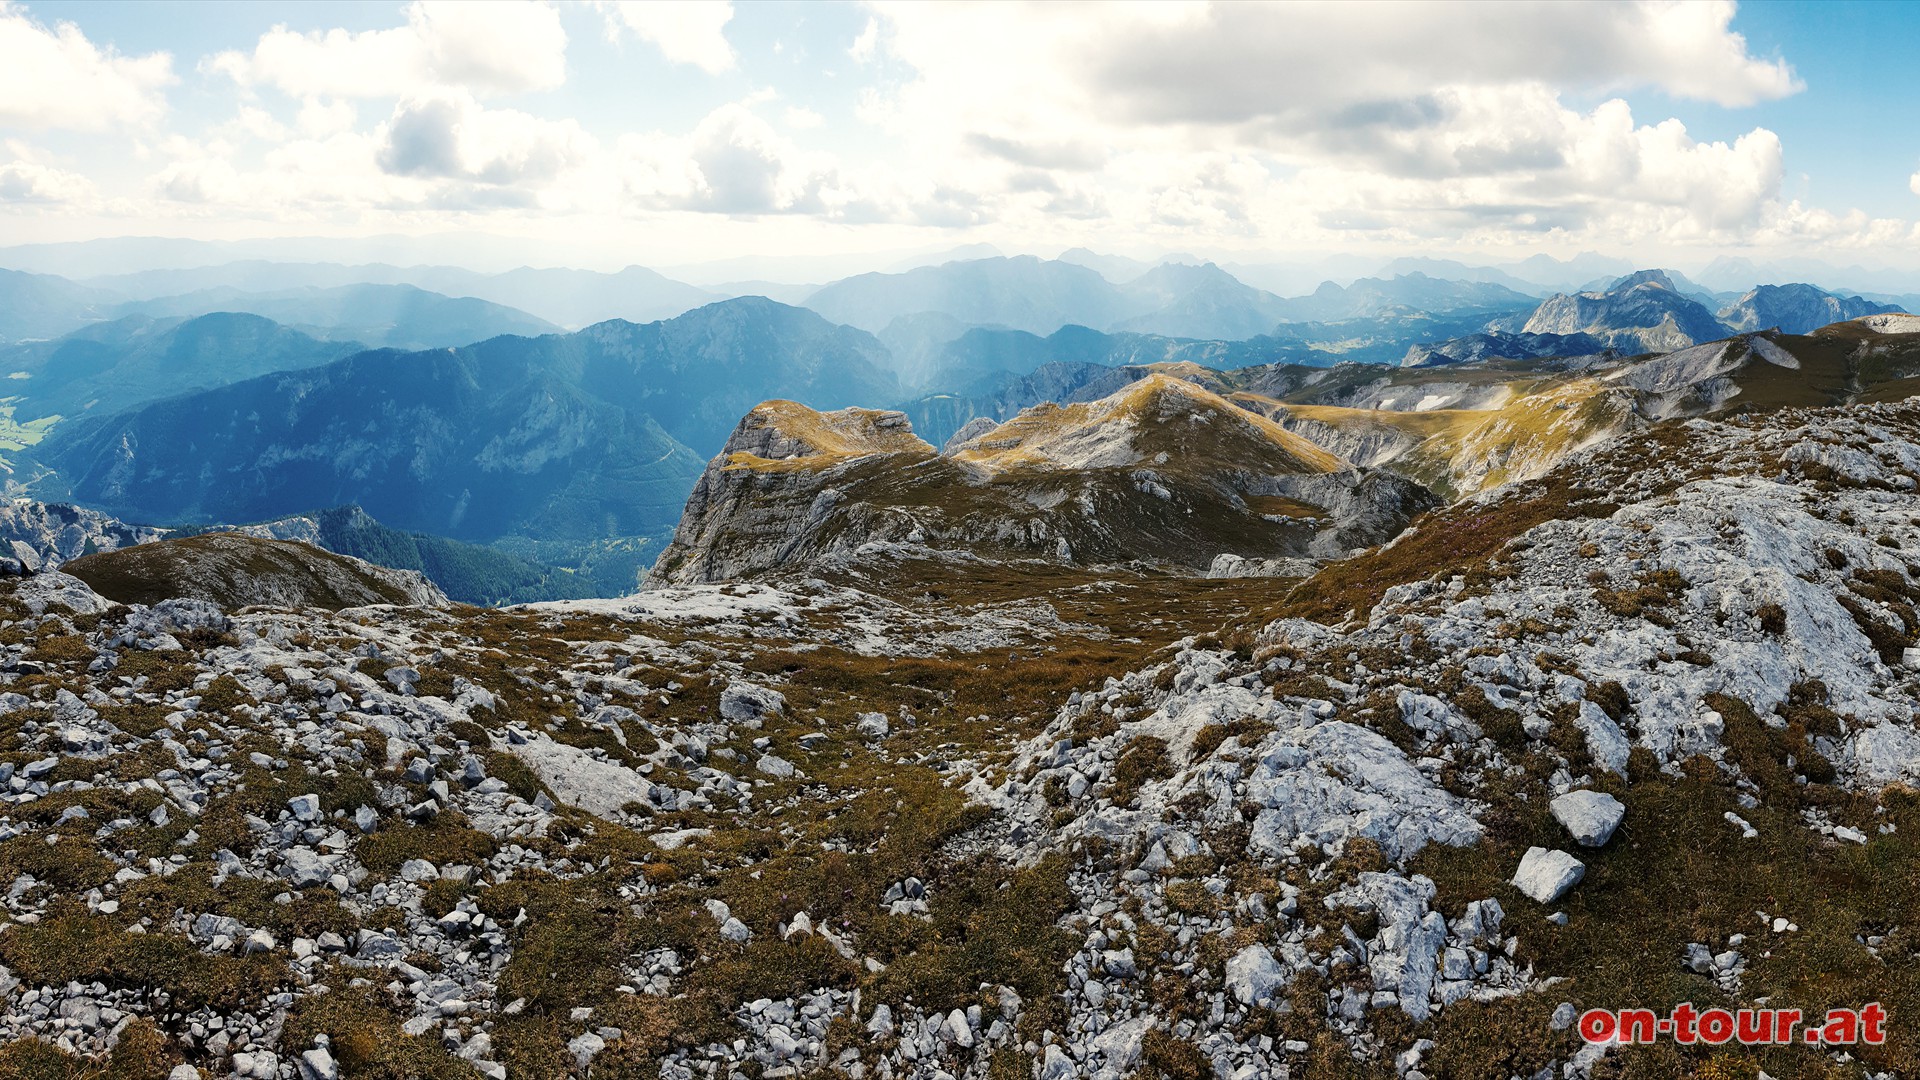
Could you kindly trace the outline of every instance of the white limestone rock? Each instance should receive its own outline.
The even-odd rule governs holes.
[[[544,784],[561,801],[600,816],[619,819],[622,806],[632,803],[647,803],[654,785],[634,770],[615,762],[598,760],[580,748],[557,742],[543,733],[523,743],[507,746],[508,750],[527,764]]]
[[[721,694],[719,706],[722,717],[729,721],[756,727],[767,717],[780,715],[785,711],[785,697],[777,691],[749,682],[734,680]]]
[[[1585,864],[1567,852],[1531,846],[1523,857],[1511,882],[1524,894],[1542,904],[1552,904],[1584,878]]]
[[[1276,989],[1285,983],[1285,971],[1265,945],[1255,944],[1247,946],[1228,960],[1226,967],[1225,988],[1234,999],[1246,1005],[1266,1005]]]
[[[1477,842],[1484,832],[1467,803],[1431,782],[1394,744],[1372,730],[1337,721],[1287,733],[1268,748],[1247,784],[1247,797],[1264,807],[1255,819],[1249,846],[1268,855],[1285,855],[1302,836],[1328,848],[1356,835],[1373,839],[1394,862],[1404,861],[1432,841],[1461,847]]]
[[[1580,845],[1590,847],[1604,847],[1625,815],[1625,806],[1618,799],[1607,793],[1580,789],[1552,799],[1550,806],[1552,814]]]

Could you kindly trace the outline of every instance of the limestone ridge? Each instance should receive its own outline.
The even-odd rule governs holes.
[[[389,569],[298,542],[257,538],[233,533],[214,533],[180,539],[159,541],[81,557],[62,568],[106,598],[122,604],[156,604],[169,599],[201,600],[229,610],[253,605],[334,610],[384,604],[442,607],[449,603],[445,594],[418,572]]]
[[[1796,283],[1784,285],[1760,285],[1716,313],[1719,319],[1730,327],[1743,330],[1777,329],[1787,333],[1804,334],[1823,326],[1866,316],[1902,312],[1897,305],[1880,304],[1858,297],[1832,293],[1809,284]]]
[[[969,438],[1010,418],[1020,407],[1051,399],[1070,404],[1105,397],[1134,381],[1157,373],[1194,384],[1263,416],[1360,468],[1391,470],[1452,499],[1543,474],[1566,456],[1664,419],[1771,408],[1899,399],[1920,375],[1920,316],[1881,312],[1807,333],[1750,332],[1650,356],[1623,357],[1589,336],[1578,335],[1593,354],[1507,360],[1491,353],[1470,362],[1389,367],[1353,363],[1318,369],[1285,363],[1220,371],[1189,364],[1158,364],[1118,368],[1055,364],[1009,386],[994,398],[962,402],[993,421],[976,423]],[[910,406],[914,416],[957,424],[968,411],[928,409],[925,399]],[[1545,340],[1539,335],[1490,335],[1494,338]]]
[[[748,412],[695,484],[671,543],[663,552],[650,579],[703,581],[720,580],[777,560],[791,539],[793,503],[843,466],[877,456],[932,457],[934,449],[914,435],[903,413],[856,409],[820,412],[790,401],[769,401]]]
[[[696,485],[678,530],[649,577],[650,585],[715,581],[861,556],[900,545],[995,559],[1028,558],[1079,564],[1139,562],[1202,571],[1223,552],[1249,558],[1330,557],[1389,538],[1435,501],[1424,488],[1398,477],[1369,473],[1273,422],[1192,383],[1155,372],[1104,398],[1085,403],[1036,405],[1000,425],[976,424],[939,453],[914,435],[903,413],[860,410],[820,413],[789,402],[770,402],[750,412]]]
[[[0,503],[0,564],[10,573],[35,573],[58,568],[62,563],[99,551],[111,550],[155,541],[165,536],[165,530],[125,523],[102,513],[62,503],[46,503],[17,497]]]
[[[1729,331],[1704,305],[1677,290],[1669,277],[1663,271],[1643,271],[1614,282],[1607,290],[1557,295],[1544,301],[1519,328],[1523,334],[1589,335],[1626,354],[1669,351],[1726,336]],[[1495,325],[1496,331],[1510,328]]]

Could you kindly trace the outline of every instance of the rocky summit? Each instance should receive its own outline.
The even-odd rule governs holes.
[[[949,559],[1027,559],[1071,566],[1134,563],[1202,570],[1220,555],[1269,559],[1332,557],[1389,538],[1436,501],[1423,487],[1392,474],[1362,470],[1299,435],[1194,383],[1153,371],[1103,399],[1062,406],[1049,402],[1024,410],[1007,422],[967,427],[939,452],[912,434],[905,414],[853,410],[822,414],[791,403],[770,403],[747,416],[697,484],[678,531],[649,578],[657,584],[709,582],[776,570],[797,571],[907,553]]]
[[[412,578],[294,542],[228,532],[161,540],[79,516],[46,534],[97,535],[115,550],[16,567],[0,598],[0,1074],[177,1077],[1026,1077],[1568,1077],[1719,1075],[1709,1046],[1584,1044],[1571,1019],[1586,1008],[1882,1005],[1908,1016],[1920,904],[1900,869],[1919,859],[1920,403],[1895,394],[1907,353],[1894,330],[1851,325],[1810,340],[1747,336],[1573,377],[1634,417],[1456,501],[1312,441],[1331,416],[1154,372],[1102,397],[969,426],[938,452],[897,412],[768,402],[750,411],[703,477],[649,590],[624,598],[468,608]],[[1899,1027],[1884,1045],[1757,1050],[1768,1075],[1911,1076],[1920,1046]]]

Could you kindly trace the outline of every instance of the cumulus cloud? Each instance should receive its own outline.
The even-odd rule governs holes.
[[[810,214],[840,221],[884,221],[896,215],[901,193],[881,191],[889,185],[885,170],[867,169],[856,184],[829,154],[803,149],[754,112],[749,102],[733,102],[712,111],[685,137],[626,136],[617,149],[626,195],[650,207],[740,216]]]
[[[462,91],[401,101],[379,135],[378,161],[382,170],[398,176],[475,181],[492,185],[545,186],[593,152],[593,141],[573,120],[547,121],[516,110],[487,110]]]
[[[1287,127],[1346,108],[1355,122],[1394,121],[1394,107],[1418,102],[1426,88],[1470,81],[1484,86],[1536,82],[1608,92],[1649,86],[1677,96],[1735,107],[1783,97],[1803,88],[1787,63],[1750,56],[1743,36],[1729,29],[1736,5],[1728,1],[1591,5],[1548,3],[1449,6],[1420,4],[1396,6],[1389,15],[1371,4],[1217,4],[1164,9],[1140,18],[1112,17],[1089,21],[1094,29],[1085,49],[1066,51],[1061,60],[1094,91],[1109,96],[1127,116],[1157,121],[1268,122]]]
[[[782,94],[785,65],[760,72],[730,42],[731,4],[594,2],[589,12],[611,39],[649,42],[640,59],[723,73],[748,65],[754,92],[696,78],[683,89],[712,96],[695,116],[664,131],[616,125],[603,109],[581,122],[563,118],[564,95],[508,110],[499,97],[565,85],[568,41],[555,5],[524,0],[476,5],[414,0],[384,30],[267,31],[250,48],[205,59],[234,99],[222,120],[172,139],[161,124],[143,140],[138,174],[170,213],[417,223],[433,212],[483,217],[527,207],[696,230],[752,229],[791,239],[820,223],[994,229],[1024,245],[1114,243],[1186,248],[1361,248],[1419,244],[1479,248],[1665,245],[1910,246],[1920,240],[1914,224],[1804,206],[1783,195],[1785,148],[1766,126],[1707,139],[1645,103],[1680,98],[1739,108],[1797,93],[1801,82],[1784,59],[1757,54],[1732,27],[1733,5],[1719,0],[1449,7],[1330,4],[990,5],[876,1],[834,52],[870,132],[856,132]],[[144,124],[160,116],[170,60],[120,57],[66,26],[48,30],[0,0],[0,124],[31,112],[30,126]],[[0,152],[0,200],[99,201],[65,161]],[[61,93],[24,85],[15,57],[35,58]]]
[[[251,53],[228,51],[207,59],[205,68],[228,75],[245,87],[270,86],[297,97],[396,97],[439,88],[459,88],[481,96],[551,89],[564,84],[566,36],[555,7],[539,0],[498,0],[482,4],[462,4],[444,0],[416,0],[407,7],[405,26],[359,33],[337,29],[302,34],[280,25],[261,37]]]
[[[46,154],[17,140],[9,140],[4,147],[13,159],[0,164],[0,203],[56,204],[78,202],[93,196],[94,185],[85,177],[49,164]]]
[[[1211,229],[1272,236],[1364,230],[1394,237],[1578,232],[1654,223],[1671,235],[1713,235],[1756,226],[1781,203],[1782,155],[1778,137],[1759,127],[1730,142],[1699,142],[1677,121],[1638,123],[1623,100],[1575,109],[1564,100],[1643,88],[1724,105],[1747,105],[1796,93],[1802,85],[1785,60],[1755,56],[1732,26],[1733,4],[1648,2],[1616,5],[1518,4],[1458,7],[1327,4],[1112,5],[1088,17],[1085,9],[882,2],[877,44],[912,74],[866,97],[861,114],[902,140],[949,184],[1013,193],[1007,212],[1047,215],[1049,186],[1099,194],[1079,205],[1178,232]]]
[[[599,5],[607,20],[609,35],[617,39],[623,29],[656,46],[669,62],[696,66],[712,75],[735,67],[737,57],[723,30],[735,13],[729,0],[601,0]]]
[[[1916,195],[1920,195],[1920,171],[1916,171],[1910,178],[1909,183],[1910,190]]]
[[[154,121],[166,111],[163,89],[175,81],[170,54],[159,52],[133,58],[96,45],[75,25],[63,22],[50,28],[32,19],[19,6],[0,0],[0,126],[14,129],[98,131]]]

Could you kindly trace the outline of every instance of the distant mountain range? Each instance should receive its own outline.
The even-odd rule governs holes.
[[[611,274],[580,270],[523,268],[498,274],[483,274],[459,268],[244,261],[173,270],[132,272],[79,280],[0,269],[0,342],[61,336],[87,324],[128,314],[195,316],[220,311],[245,311],[328,336],[403,349],[467,344],[501,333],[536,334],[576,328],[615,318],[641,322],[671,317],[730,296],[762,291],[747,287],[738,292],[697,288],[637,266]]]
[[[269,292],[248,292],[225,286],[190,293],[118,304],[113,310],[115,314],[190,317],[210,312],[246,312],[325,339],[359,342],[369,346],[408,349],[442,348],[467,344],[503,334],[529,336],[562,331],[558,325],[513,308],[470,297],[454,298],[408,285],[356,284],[325,288],[305,287]]]
[[[1539,303],[1539,298],[1496,283],[1434,278],[1418,270],[1389,278],[1362,278],[1345,287],[1327,281],[1311,296],[1282,301],[1283,322],[1330,322],[1395,314],[1484,312],[1490,315],[1531,309]]]
[[[50,493],[141,521],[253,521],[297,513],[316,505],[357,504],[396,528],[483,542],[513,536],[588,544],[611,537],[646,536],[671,527],[686,489],[742,411],[769,397],[793,396],[831,406],[896,397],[882,347],[871,336],[769,300],[743,299],[708,306],[677,319],[641,325],[610,321],[571,335],[502,337],[463,348],[411,353],[383,350],[144,404],[115,416],[86,416],[62,425],[33,451],[35,460],[59,474]]]
[[[1556,295],[1541,303],[1518,329],[1524,334],[1587,334],[1627,354],[1673,350],[1725,336],[1730,332],[1703,303],[1680,292],[1669,275],[1659,269],[1635,273],[1612,283],[1606,290]]]
[[[91,321],[101,320],[115,299],[112,295],[59,277],[0,269],[0,343],[57,337]]]
[[[805,305],[832,320],[882,333],[898,319],[940,313],[964,325],[1001,327],[1045,335],[1071,324],[1106,331],[1127,331],[1173,337],[1240,340],[1268,333],[1287,317],[1282,298],[1244,284],[1218,266],[1165,263],[1144,270],[1140,275],[1117,285],[1095,269],[1071,262],[1022,256],[950,263],[893,274],[865,274],[830,284],[807,298]]]
[[[1900,307],[1832,293],[1810,285],[1760,286],[1712,310],[1707,305],[1714,297],[1669,271],[1645,270],[1618,278],[1595,290],[1551,297],[1523,316],[1492,319],[1484,331],[1409,346],[1401,361],[1404,366],[1429,366],[1489,359],[1522,359],[1672,351],[1744,331],[1770,329],[1802,335],[1823,326],[1878,313],[1900,311]]]
[[[51,416],[105,415],[159,398],[206,389],[265,374],[318,366],[364,350],[360,343],[322,340],[256,315],[221,313],[186,319],[132,315],[96,324],[54,340],[0,348],[0,375],[6,375],[17,420],[28,420]]]
[[[1507,362],[1535,371],[1576,371],[1765,329],[1796,333],[1899,306],[1797,283],[1719,294],[1668,270],[1635,270],[1540,299],[1533,280],[1621,269],[1600,256],[1478,269],[1434,260],[1397,260],[1390,274],[1323,282],[1307,296],[1280,297],[1213,263],[1133,260],[1076,249],[1057,259],[987,256],[849,277],[809,291],[804,308],[754,296],[728,299],[636,266],[616,274],[530,268],[489,275],[440,267],[230,262],[76,282],[41,274],[0,271],[0,330],[21,341],[0,347],[9,392],[0,402],[0,444],[15,492],[76,501],[139,522],[267,521],[325,506],[358,505],[398,532],[502,546],[534,566],[569,565],[599,584],[627,581],[678,517],[682,496],[743,413],[762,400],[788,398],[815,409],[897,405],[935,446],[975,420],[1004,422],[1042,400],[1085,401],[1158,369],[1205,382],[1209,372],[1241,372],[1225,391],[1279,395],[1279,386],[1367,384],[1350,361],[1430,369]],[[655,321],[603,320],[569,333],[560,328],[611,311],[671,310],[699,306]]]

